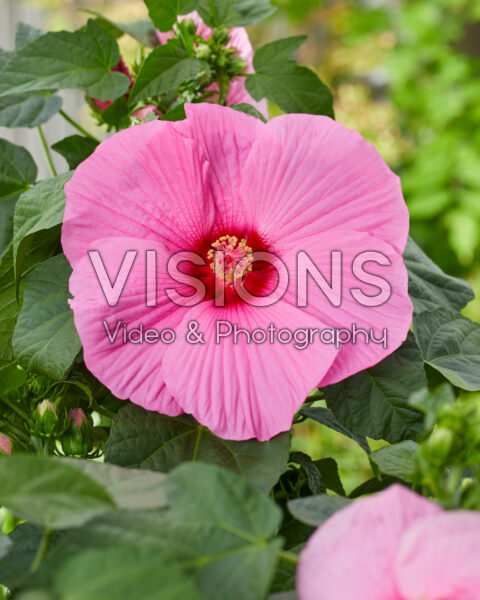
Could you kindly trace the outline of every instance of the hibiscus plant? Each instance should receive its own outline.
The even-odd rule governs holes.
[[[52,177],[37,182],[37,166],[27,150],[0,138],[0,524],[0,595],[23,600],[226,600],[479,600],[480,590],[480,408],[469,392],[480,391],[480,327],[460,312],[474,297],[469,283],[445,274],[408,236],[409,218],[399,182],[370,143],[334,120],[333,95],[316,74],[292,58],[305,36],[278,39],[254,50],[244,27],[265,19],[275,10],[268,0],[145,0],[150,18],[123,25],[91,11],[79,30],[44,33],[20,22],[14,52],[0,50],[0,126],[37,128]],[[291,447],[294,429],[312,421],[356,443],[371,464],[372,476],[347,494],[334,456],[312,457]],[[61,89],[81,90],[102,134],[94,134],[62,110]],[[41,126],[58,112],[77,132],[48,146]],[[139,42],[136,62],[121,57],[117,42],[124,34]],[[70,171],[57,174],[51,152],[64,156]],[[285,114],[269,120],[269,103]]]

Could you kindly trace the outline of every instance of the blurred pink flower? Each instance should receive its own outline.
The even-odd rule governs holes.
[[[112,68],[112,72],[117,72],[125,74],[130,80],[130,84],[129,89],[133,88],[134,80],[127,66],[121,57],[116,66]],[[113,104],[113,100],[101,101],[96,99],[92,99],[92,101],[99,109],[101,111],[105,110],[108,107]],[[128,92],[124,97],[128,98]]]
[[[253,105],[259,111],[268,119],[268,103],[266,99],[259,101],[254,100],[246,90],[244,77],[236,77],[231,81],[229,92],[227,98],[227,105],[246,103]],[[235,47],[238,51],[238,56],[246,61],[247,67],[244,73],[254,73],[253,62],[254,51],[245,28],[240,27],[236,27],[231,29],[229,33],[230,37],[226,47],[229,48]],[[196,34],[207,41],[213,33],[213,29],[209,28],[203,21],[198,13],[196,11],[179,17],[179,20],[192,19],[197,27]],[[157,32],[158,39],[162,45],[174,36],[172,32]],[[209,89],[218,91],[218,85],[215,84]]]
[[[411,321],[412,306],[407,294],[407,275],[402,256],[408,233],[408,215],[398,178],[390,171],[374,148],[357,134],[325,116],[285,115],[266,123],[230,108],[205,103],[186,106],[186,120],[177,122],[154,121],[127,129],[104,141],[90,157],[79,166],[65,188],[67,200],[62,235],[63,248],[74,270],[70,282],[75,323],[83,345],[86,365],[118,398],[128,398],[145,408],[170,415],[189,413],[219,436],[237,440],[255,437],[263,441],[291,427],[292,417],[314,387],[338,381],[381,360],[405,341]],[[236,237],[235,249],[226,251],[229,258],[249,255],[243,243],[254,251],[270,251],[284,261],[292,283],[286,294],[273,305],[260,308],[238,300],[227,284],[225,307],[214,305],[214,277],[208,254],[223,236]],[[377,332],[388,328],[388,345],[367,343],[363,336],[339,348],[317,341],[302,350],[280,343],[247,344],[245,336],[216,343],[214,329],[217,320],[227,320],[250,330],[274,326],[293,330],[309,327],[370,327]],[[328,278],[331,250],[344,251],[342,306],[332,306],[316,283],[310,284],[308,308],[297,307],[295,289],[295,266],[298,251],[305,251]],[[350,268],[356,254],[373,250],[381,252],[389,259],[389,267],[370,266],[369,271],[384,274],[393,289],[390,299],[380,306],[367,307],[355,301],[347,290],[360,287]],[[207,261],[190,272],[203,280],[208,296],[194,307],[180,307],[167,298],[165,290],[174,287],[186,296],[193,294],[191,285],[176,286],[165,270],[168,259],[177,251],[195,251]],[[127,251],[133,249],[139,252],[117,306],[108,306],[86,252],[99,251],[113,282]],[[122,343],[122,332],[110,343],[102,321],[113,331],[119,320],[131,327],[176,329],[175,343]],[[245,275],[244,286],[256,296],[265,296],[278,283],[274,268],[258,266]],[[145,297],[145,250],[157,251],[157,306],[147,308]],[[197,321],[205,343],[193,344],[184,338],[190,321]]]
[[[2,453],[10,455],[11,453],[11,441],[9,437],[4,434],[0,434],[0,453]]]
[[[297,576],[297,591],[300,600],[479,600],[480,594],[480,513],[468,511],[445,512],[434,503],[399,485],[393,485],[383,492],[359,500],[334,514],[314,533],[301,553]]]

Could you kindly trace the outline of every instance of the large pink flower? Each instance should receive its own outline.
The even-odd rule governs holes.
[[[225,47],[230,48],[235,47],[238,52],[238,56],[246,62],[247,66],[245,70],[245,74],[254,72],[253,61],[254,51],[245,28],[239,27],[234,27],[229,32],[229,40]],[[244,77],[236,77],[231,81],[229,92],[227,98],[227,105],[246,103],[253,105],[258,110],[268,119],[268,103],[266,99],[258,101],[254,100],[246,90]],[[178,20],[192,19],[197,27],[196,34],[207,41],[213,33],[213,30],[206,25],[195,10],[189,14],[180,16]],[[171,32],[162,33],[158,31],[157,36],[162,45],[174,36]],[[218,90],[218,85],[214,84],[211,89]]]
[[[381,360],[400,345],[408,333],[412,309],[407,293],[407,274],[401,257],[408,233],[408,216],[398,180],[372,146],[355,133],[325,116],[285,115],[265,123],[232,109],[204,103],[186,106],[187,119],[176,123],[155,121],[126,129],[103,142],[77,170],[65,188],[67,198],[62,237],[63,248],[74,270],[70,282],[75,323],[82,342],[86,366],[120,398],[127,398],[148,409],[172,415],[188,412],[214,432],[227,439],[267,439],[290,428],[293,415],[313,388],[338,381]],[[226,306],[216,306],[214,285],[218,278],[211,267],[211,250],[231,241],[224,260],[248,260],[248,250],[272,252],[283,261],[291,277],[287,293],[272,306],[258,307],[239,301],[230,281],[232,269],[226,269]],[[379,336],[383,328],[388,330],[388,344],[368,343],[364,336],[338,347],[317,340],[301,351],[291,343],[248,343],[245,335],[216,342],[213,330],[218,320],[227,320],[250,331],[273,324],[278,329],[369,327]],[[335,308],[312,280],[306,309],[297,307],[295,289],[295,255],[305,250],[328,279],[331,250],[343,251],[342,305]],[[207,298],[193,307],[181,307],[168,299],[165,290],[173,287],[185,295],[192,295],[192,286],[177,286],[166,273],[168,257],[179,251],[196,251],[204,266],[185,265],[206,284]],[[350,290],[360,288],[368,295],[378,294],[378,287],[357,281],[352,272],[353,257],[366,251],[382,252],[389,265],[370,264],[366,270],[388,279],[393,293],[381,306],[369,307],[355,301]],[[112,284],[128,249],[138,253],[117,306],[107,306],[87,251],[99,251]],[[102,320],[106,321],[111,333],[120,319],[130,327],[173,328],[178,334],[174,344],[124,344],[120,335],[110,344]],[[244,286],[255,295],[266,295],[278,284],[274,268],[258,262],[244,277]],[[157,250],[157,306],[146,308],[146,250]],[[197,321],[205,343],[193,344],[185,336],[190,321]]]
[[[300,556],[297,578],[299,600],[479,600],[480,594],[480,513],[467,511],[446,512],[432,502],[399,485],[393,485],[383,492],[357,501],[334,515],[314,533]]]
[[[11,441],[9,437],[5,435],[0,433],[0,454],[2,453],[7,454],[11,454]]]

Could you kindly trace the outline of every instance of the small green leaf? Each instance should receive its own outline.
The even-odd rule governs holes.
[[[129,546],[118,547],[99,550],[89,550],[82,552],[68,560],[59,570],[55,578],[55,588],[62,600],[118,600],[128,598],[146,600],[200,600],[204,598],[196,589],[191,579],[165,552],[156,551],[151,548],[133,548]]]
[[[310,490],[313,494],[319,494],[326,493],[326,487],[323,481],[322,475],[314,463],[310,456],[302,452],[296,451],[290,453],[289,461],[300,465],[307,477]]]
[[[303,498],[293,499],[288,502],[288,510],[295,518],[303,523],[316,527],[320,525],[337,511],[349,505],[351,501],[341,496],[329,496],[322,494],[323,495],[310,496]]]
[[[83,90],[90,96],[103,101],[119,97],[127,91],[130,83],[125,74],[110,71],[118,63],[120,56],[115,39],[111,36],[94,21],[89,20],[85,29],[71,33],[66,31],[50,32],[37,38],[16,52],[10,61],[4,67],[0,84],[0,96],[38,91],[72,88]]]
[[[61,459],[20,455],[0,458],[0,503],[19,517],[49,530],[80,525],[99,513],[115,509],[115,505],[105,489],[92,479]]]
[[[406,440],[399,443],[384,447],[372,453],[370,457],[373,463],[379,468],[382,473],[401,479],[405,481],[414,483],[413,479],[415,470],[414,459],[419,447],[417,443],[411,440]]]
[[[220,26],[232,27],[237,26],[247,26],[263,20],[272,14],[276,11],[276,7],[271,4],[270,0],[199,0],[198,11],[204,22],[210,27],[214,28]]]
[[[434,262],[429,259],[410,237],[403,256],[409,277],[409,295],[413,303],[416,314],[426,310],[433,310],[437,308],[447,308],[460,310],[474,298],[473,290],[469,283],[461,279],[445,274]]]
[[[14,353],[19,362],[27,369],[47,375],[55,379],[62,379],[82,347],[73,322],[73,313],[68,304],[68,282],[71,272],[71,268],[64,255],[57,255],[39,265],[27,276],[23,305],[19,315],[12,340]]]
[[[263,122],[266,124],[267,120],[264,116],[260,111],[250,104],[244,103],[238,104],[230,104],[230,108],[257,118]]]
[[[27,127],[31,128],[36,127],[46,122],[62,108],[62,100],[59,96],[42,94],[34,95],[14,95],[0,97],[0,126],[9,127]]]
[[[281,434],[268,442],[260,442],[256,440],[238,441],[231,441],[220,439],[189,416],[170,417],[148,411],[134,405],[128,405],[120,410],[115,419],[106,448],[106,461],[123,466],[144,468],[156,471],[168,472],[176,466],[186,461],[198,460],[222,466],[242,475],[251,483],[267,493],[278,479],[280,475],[287,467],[287,459],[290,442],[288,434]]]
[[[79,135],[72,135],[52,145],[51,148],[65,158],[71,170],[74,170],[82,162],[91,155],[98,145],[98,142],[90,138]]]
[[[22,147],[13,144],[0,138],[0,202],[5,198],[18,194],[28,189],[34,182],[37,176],[37,168],[29,152]]]
[[[15,271],[17,275],[21,272],[26,253],[33,241],[33,236],[39,233],[61,225],[63,218],[65,202],[64,186],[71,177],[72,173],[65,173],[54,178],[40,182],[21,195],[16,204],[14,218],[13,246],[15,261]]]
[[[145,0],[145,3],[148,9],[150,18],[157,29],[163,32],[171,30],[177,19],[177,16],[189,13],[195,10],[198,4],[198,0]]]
[[[409,438],[414,438],[422,429],[423,415],[409,404],[410,395],[427,384],[421,355],[413,334],[409,333],[407,339],[401,347],[378,364],[333,385],[323,389],[328,405],[342,425],[357,436],[366,436],[376,439],[384,439],[393,443]]]
[[[480,324],[471,321],[455,311],[441,308],[436,310],[420,312],[414,323],[414,333],[426,363],[438,371],[454,385],[469,391],[480,391]]]
[[[291,56],[305,40],[306,36],[300,35],[274,41],[263,46],[256,51],[254,58],[255,74],[248,75],[246,81],[246,88],[253,98],[258,101],[265,97],[275,103],[283,110],[290,113],[303,113],[325,115],[333,117],[333,98],[330,91],[314,72],[307,68],[299,66]]]
[[[202,71],[209,75],[210,71],[209,65],[205,61],[190,57],[177,39],[171,39],[165,44],[157,47],[150,53],[142,65],[134,86],[130,93],[130,101],[132,105],[141,100],[174,90],[182,83],[196,76]]]

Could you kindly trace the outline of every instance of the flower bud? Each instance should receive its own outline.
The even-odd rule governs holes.
[[[59,427],[60,423],[59,417],[58,417],[55,404],[47,399],[39,404],[33,414],[34,420],[34,425],[32,433],[38,437],[50,437],[54,435]]]
[[[444,427],[437,427],[432,433],[427,442],[427,448],[432,458],[436,464],[443,464],[450,452],[454,441],[454,434],[451,430]]]
[[[9,437],[5,435],[0,433],[0,456],[2,453],[5,454],[10,455],[11,453],[11,441]]]
[[[245,60],[240,57],[235,57],[231,59],[229,67],[229,71],[232,73],[240,73],[244,72],[247,67],[247,64]]]
[[[228,41],[229,37],[229,32],[228,28],[224,27],[220,27],[216,29],[215,29],[213,33],[213,39],[217,42],[221,44],[225,44]]]
[[[87,457],[94,447],[94,431],[93,426],[84,412],[81,408],[76,408],[69,411],[67,417],[67,428],[61,439],[62,450],[66,456],[75,457],[83,458]]]
[[[186,29],[191,35],[195,35],[197,28],[197,27],[194,21],[190,18],[185,18],[182,22],[183,25]]]
[[[211,50],[209,46],[205,44],[200,44],[196,49],[195,54],[196,58],[206,60],[211,57]]]
[[[78,428],[82,428],[81,427],[84,421],[88,421],[84,411],[80,408],[74,408],[76,409],[71,409],[68,413],[67,417],[67,421],[68,423],[71,419],[76,424]]]

